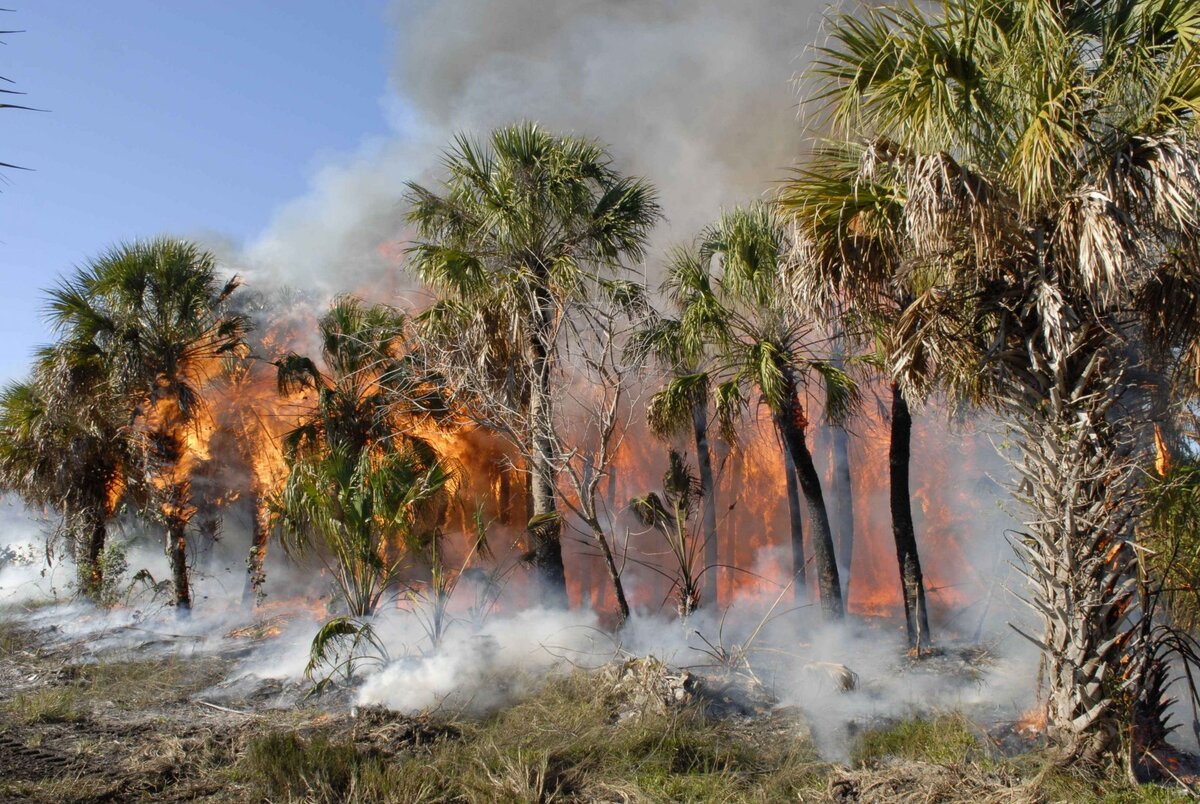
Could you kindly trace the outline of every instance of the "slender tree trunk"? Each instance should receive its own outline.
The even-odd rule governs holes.
[[[247,576],[242,598],[243,607],[249,608],[258,605],[265,597],[265,560],[267,555],[269,531],[265,505],[261,497],[256,496],[252,522],[252,540],[247,559]]]
[[[849,435],[844,426],[835,425],[831,429],[832,478],[836,512],[836,531],[837,559],[842,575],[843,600],[849,600],[849,587],[852,581],[852,567],[854,543],[854,526],[853,489],[849,447]],[[834,334],[832,363],[837,369],[844,369],[844,333],[839,330]]]
[[[904,605],[907,637],[910,648],[919,650],[931,642],[923,580],[912,516],[909,474],[912,422],[910,410],[898,384],[892,383],[892,415],[889,454],[890,482],[890,506]]]
[[[102,509],[92,512],[87,542],[85,546],[82,565],[80,569],[80,578],[82,582],[82,593],[94,602],[98,602],[104,581],[101,560],[107,536],[106,520]]]
[[[788,392],[784,409],[775,414],[776,423],[783,435],[784,443],[797,470],[797,476],[809,513],[812,545],[822,608],[828,619],[840,620],[845,616],[838,569],[828,515],[820,482],[806,440],[804,430],[806,424],[801,404],[793,386]]]
[[[796,469],[789,450],[785,449],[783,456],[790,529],[790,540],[793,562],[793,593],[795,604],[800,605],[808,602],[808,593],[806,581],[806,559],[803,541],[803,515]]]
[[[618,608],[618,630],[629,619],[630,611],[619,570],[617,566],[608,540],[598,522],[593,521],[589,523],[594,538],[601,550],[602,555],[616,600]]]
[[[530,387],[529,411],[531,427],[531,499],[532,509],[529,530],[531,541],[531,562],[542,588],[543,601],[551,605],[565,608],[569,605],[567,593],[561,541],[561,524],[557,508],[556,449],[553,433],[552,392],[552,362],[548,335],[553,325],[554,308],[548,292],[541,288],[535,288],[538,303],[536,327],[531,342],[533,378]]]
[[[693,403],[693,423],[702,501],[702,530],[704,541],[704,599],[715,608],[718,603],[718,575],[717,566],[719,562],[717,534],[717,518],[714,477],[708,439],[708,422],[707,397],[702,397]]]
[[[190,613],[191,605],[187,560],[186,527],[186,522],[180,518],[171,516],[167,521],[167,546],[174,583],[176,608],[178,616],[186,616]]]
[[[836,502],[837,520],[837,561],[843,573],[842,578],[843,598],[849,600],[849,587],[852,581],[855,518],[854,513],[852,475],[849,453],[849,435],[843,427],[833,426],[831,434],[831,445],[834,493]]]

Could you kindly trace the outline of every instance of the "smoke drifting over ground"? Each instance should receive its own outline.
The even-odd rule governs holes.
[[[287,285],[327,295],[352,291],[380,301],[419,307],[425,298],[400,266],[404,181],[428,179],[454,133],[483,134],[495,126],[528,118],[555,130],[593,137],[609,146],[622,171],[645,176],[658,187],[668,220],[655,236],[655,247],[689,238],[723,208],[760,196],[801,153],[804,138],[793,81],[819,25],[818,4],[762,0],[752,2],[563,0],[397,2],[392,15],[397,34],[394,81],[395,139],[373,143],[316,173],[310,193],[279,210],[269,230],[239,253],[226,243],[219,249],[252,286]],[[394,610],[380,616],[377,629],[396,662],[368,674],[358,700],[413,711],[448,701],[487,709],[520,690],[521,678],[576,665],[595,665],[622,655],[654,655],[680,666],[706,664],[711,646],[744,644],[778,598],[780,586],[768,584],[737,600],[727,619],[704,610],[684,627],[654,610],[662,594],[651,573],[629,571],[631,597],[646,602],[618,641],[598,627],[598,615],[585,608],[571,613],[508,609],[478,629],[455,628],[436,652],[429,648],[418,615]],[[1014,716],[1027,703],[1034,672],[1016,637],[1005,638],[996,661],[972,678],[902,671],[903,639],[895,623],[825,628],[815,606],[774,621],[758,638],[752,664],[780,697],[812,714],[816,735],[831,756],[845,755],[847,722],[940,707],[991,708],[996,719]],[[971,623],[939,621],[933,627],[969,639],[1001,632],[997,626],[1014,615],[996,557],[1006,519],[991,515],[1000,489],[977,493],[973,486],[988,468],[931,460],[931,451],[953,449],[951,437],[913,446],[918,474],[940,472],[960,497],[932,501],[953,509],[944,533],[932,534],[936,511],[918,510],[918,538],[937,539],[928,566],[963,585],[930,590],[934,609],[966,611]],[[198,570],[197,616],[178,626],[167,609],[80,619],[76,608],[46,612],[33,622],[73,622],[68,637],[143,640],[147,631],[202,638],[188,649],[218,648],[255,615],[217,603],[240,598],[245,536],[229,530],[230,545]],[[762,474],[746,473],[744,495],[727,501],[745,520],[742,545],[758,551],[745,569],[786,585],[782,496],[771,497],[769,509],[750,494],[763,491]],[[321,612],[307,612],[292,619],[275,639],[254,648],[241,665],[243,675],[299,679]],[[857,516],[863,535],[853,584],[896,584],[894,563],[866,566],[870,540],[890,540],[890,524],[863,511]],[[289,567],[272,547],[267,572],[270,605],[309,605],[295,597],[323,583]],[[860,678],[857,690],[840,693],[823,666],[845,663]],[[130,571],[151,565],[154,577],[165,578],[165,558],[139,554],[130,557]],[[860,502],[887,517],[882,492]],[[13,570],[1,569],[0,595],[12,588]],[[646,270],[654,282],[659,255],[652,251]],[[648,488],[630,488],[624,499]]]
[[[797,120],[798,98],[793,81],[819,25],[821,4],[760,0],[746,3],[582,0],[561,2],[444,0],[440,2],[397,2],[391,16],[396,29],[394,95],[384,102],[394,112],[395,140],[366,144],[359,153],[319,170],[309,194],[282,209],[268,230],[240,258],[249,276],[330,291],[369,291],[380,300],[414,289],[397,270],[397,249],[388,247],[401,236],[403,182],[427,179],[454,133],[483,135],[493,127],[529,118],[556,130],[595,138],[609,146],[622,171],[647,177],[659,188],[668,220],[656,235],[656,246],[689,238],[723,208],[760,196],[799,157],[805,133]],[[652,254],[648,268],[653,276],[657,257]]]

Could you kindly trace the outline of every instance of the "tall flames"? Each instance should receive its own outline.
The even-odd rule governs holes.
[[[719,606],[726,606],[741,597],[774,597],[792,576],[783,452],[767,416],[747,420],[737,446],[716,450],[719,551]],[[945,612],[956,611],[973,602],[971,592],[986,588],[985,579],[967,556],[965,537],[979,527],[967,518],[979,486],[990,482],[976,465],[980,436],[970,429],[953,432],[938,409],[918,419],[912,443],[912,502],[930,606]],[[841,568],[850,611],[863,616],[897,617],[904,612],[888,502],[889,429],[884,412],[876,409],[860,414],[850,425],[854,540],[852,566]],[[648,437],[626,439],[613,471],[617,493],[610,496],[619,503],[656,487],[665,462],[666,446]],[[609,601],[603,569],[592,549],[572,550],[574,598],[603,608]],[[813,426],[810,433],[828,505],[833,506],[832,443],[824,426]],[[657,606],[666,595],[666,582],[654,574],[650,584],[635,586],[634,595],[640,605]],[[648,534],[634,550],[657,553],[658,547]],[[636,542],[638,529],[626,519],[616,523],[619,536],[629,526]],[[807,588],[812,604],[817,602],[811,563]],[[805,515],[805,555],[812,561],[806,510]]]
[[[316,402],[312,391],[285,398],[279,395],[271,362],[261,359],[210,388],[210,413],[187,428],[179,477],[210,476],[223,491],[214,497],[222,505],[242,504],[251,508],[250,573],[260,573],[267,548],[268,500],[281,488],[288,470],[280,440]],[[792,575],[783,453],[768,416],[749,416],[735,446],[714,439],[719,546],[718,604],[724,607],[742,597],[776,596]],[[951,431],[939,410],[917,418],[912,445],[913,508],[929,600],[934,611],[958,610],[971,602],[970,590],[984,588],[986,574],[973,567],[963,539],[974,524],[966,518],[979,484],[987,482],[976,462],[981,450],[976,433]],[[855,530],[852,565],[842,570],[850,611],[863,616],[897,617],[903,606],[888,506],[888,426],[885,409],[870,405],[849,424]],[[447,513],[447,536],[474,534],[476,509],[490,525],[493,550],[501,562],[519,557],[526,506],[524,478],[510,447],[479,430],[443,430],[430,423],[415,426],[459,472],[458,502]],[[603,487],[611,539],[634,559],[625,565],[632,578],[626,591],[634,608],[658,608],[668,596],[670,568],[663,565],[661,546],[638,526],[626,509],[629,500],[656,488],[666,463],[667,446],[639,431],[626,434]],[[586,535],[564,528],[564,550],[571,600],[607,611],[615,606],[604,564]],[[316,311],[292,311],[280,321],[267,322],[260,336],[264,353],[277,356],[303,343],[316,322]],[[809,435],[829,505],[834,505],[830,434],[823,424],[811,424]],[[642,571],[646,565],[658,565],[665,572]],[[815,604],[815,589],[811,580],[806,590]]]

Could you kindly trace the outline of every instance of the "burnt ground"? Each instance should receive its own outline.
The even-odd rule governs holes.
[[[1111,798],[1106,781],[1086,783],[1048,778],[1036,761],[996,763],[975,752],[953,760],[930,761],[922,756],[891,756],[847,768],[787,749],[790,779],[771,780],[781,744],[801,745],[804,726],[789,715],[769,712],[769,702],[720,679],[701,680],[646,658],[619,663],[585,679],[584,696],[605,698],[612,724],[582,743],[579,757],[564,750],[552,775],[534,779],[543,788],[526,788],[524,770],[515,783],[501,772],[532,743],[495,747],[528,717],[522,710],[487,726],[441,714],[411,717],[374,709],[353,711],[347,692],[310,699],[305,684],[245,676],[238,662],[269,627],[193,651],[186,638],[120,640],[108,646],[62,638],[51,625],[32,632],[0,622],[0,802],[236,801],[343,800],[335,795],[309,796],[286,779],[273,789],[247,770],[247,758],[266,735],[287,735],[312,746],[329,740],[409,777],[415,764],[435,768],[416,794],[390,776],[391,793],[356,800],[499,800],[642,801],[707,800],[706,787],[685,784],[696,768],[679,766],[680,779],[664,777],[638,760],[622,768],[613,783],[587,758],[608,744],[629,740],[633,751],[661,752],[665,740],[634,724],[646,711],[677,728],[673,708],[690,701],[721,726],[711,734],[734,738],[743,750],[758,743],[764,753],[740,757],[737,762],[754,770],[739,780],[726,770],[703,778],[728,783],[720,800],[889,801],[1189,801],[1188,795],[1157,788],[1123,789]],[[670,739],[687,743],[665,766],[673,774],[680,757],[726,750],[706,736],[672,732]],[[551,745],[569,744],[583,728],[597,729],[582,721],[547,739]],[[536,702],[527,709],[532,720],[545,716],[553,724],[568,718]],[[464,783],[448,793],[461,767],[469,767],[480,777],[474,790]],[[488,768],[488,752],[511,750],[510,759]],[[568,690],[560,704],[577,708],[581,699]],[[546,724],[531,722],[530,731],[546,731]]]
[[[216,801],[253,800],[247,787],[229,770],[248,739],[266,729],[306,730],[330,725],[337,717],[318,707],[300,704],[299,690],[289,698],[281,695],[282,690],[266,682],[242,696],[222,694],[218,686],[234,668],[240,651],[235,644],[225,655],[189,654],[186,648],[147,641],[138,647],[95,652],[88,644],[56,639],[52,628],[41,632],[16,631],[10,624],[0,636],[0,802],[19,801],[87,802],[97,801]]]

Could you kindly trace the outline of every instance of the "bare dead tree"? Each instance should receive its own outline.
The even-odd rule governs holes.
[[[635,282],[594,277],[596,293],[590,299],[561,303],[551,317],[555,328],[546,336],[558,344],[559,360],[536,365],[511,354],[514,347],[500,320],[489,309],[442,299],[417,318],[420,335],[414,357],[422,361],[425,374],[438,379],[444,402],[466,425],[481,428],[505,439],[521,462],[507,468],[523,474],[532,493],[538,477],[551,477],[556,505],[550,512],[533,512],[527,527],[532,534],[545,527],[559,533],[564,523],[577,528],[602,556],[617,603],[621,623],[630,615],[620,576],[625,562],[618,557],[610,524],[616,520],[602,490],[636,410],[638,364],[625,358],[625,347],[639,317],[647,311],[644,288]],[[536,407],[529,404],[528,390],[535,383],[547,390]],[[548,373],[547,377],[529,377],[534,370]]]
[[[616,519],[601,488],[610,476],[614,459],[619,452],[639,407],[641,384],[637,381],[641,366],[628,359],[626,345],[635,332],[635,320],[646,309],[639,290],[637,299],[625,299],[634,306],[610,300],[589,306],[579,315],[583,326],[574,326],[567,353],[571,357],[573,381],[563,389],[563,400],[556,408],[565,419],[554,435],[558,441],[555,451],[560,461],[560,475],[566,488],[560,499],[582,524],[585,537],[593,543],[604,562],[618,608],[618,627],[627,620],[630,612],[621,577],[624,566],[614,552],[615,535],[612,526]]]

